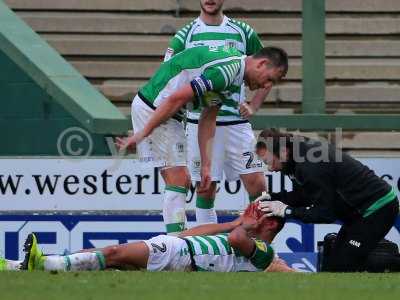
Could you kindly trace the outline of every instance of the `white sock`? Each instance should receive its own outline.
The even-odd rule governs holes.
[[[198,208],[196,207],[195,213],[196,211],[196,217],[197,225],[208,224],[214,224],[218,223],[217,219],[217,215],[215,210],[214,208],[210,209],[206,209]]]
[[[105,260],[103,254],[100,252],[85,252],[83,253],[76,253],[71,255],[63,256],[53,255],[55,256],[48,256],[44,258],[44,269],[48,271],[52,271],[56,270],[61,271],[81,271],[100,270],[105,269]]]
[[[13,271],[19,271],[20,269],[21,263],[24,261],[20,260],[22,261],[14,260],[6,260],[6,270]]]
[[[186,198],[187,189],[183,187],[173,186],[167,185],[165,189],[163,207],[163,217],[164,223],[166,227],[166,231],[168,235],[179,235],[179,233],[185,230],[186,226],[185,222],[186,220],[185,210]]]
[[[217,215],[214,206],[214,199],[205,199],[207,198],[201,196],[197,196],[196,203],[196,220],[198,225],[204,224],[217,223]]]

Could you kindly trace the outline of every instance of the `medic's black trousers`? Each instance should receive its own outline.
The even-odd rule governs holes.
[[[383,239],[393,226],[399,212],[399,203],[397,198],[376,211],[372,214],[364,218],[360,216],[343,225],[338,233],[336,241],[331,249],[329,257],[326,258],[326,263],[323,269],[329,272],[351,272],[364,271],[366,261],[369,253],[375,249],[379,241]]]

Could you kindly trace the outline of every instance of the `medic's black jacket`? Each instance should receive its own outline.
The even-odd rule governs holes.
[[[370,169],[349,155],[338,150],[334,146],[309,139],[302,140],[294,150],[294,159],[288,163],[282,172],[290,177],[293,183],[293,192],[271,193],[272,200],[279,200],[293,208],[291,217],[307,223],[331,223],[337,220],[347,222],[356,217],[361,217],[365,210],[380,198],[389,193],[391,189],[390,185],[380,178]],[[320,162],[314,162],[318,156],[320,154]]]

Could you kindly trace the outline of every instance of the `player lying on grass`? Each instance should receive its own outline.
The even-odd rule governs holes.
[[[24,246],[27,255],[21,265],[24,270],[72,271],[101,270],[109,268],[124,269],[146,269],[150,271],[211,271],[215,272],[264,271],[269,267],[275,271],[287,272],[294,271],[281,261],[272,263],[275,258],[274,251],[270,245],[274,237],[282,228],[284,221],[280,218],[269,218],[263,215],[257,208],[258,204],[254,203],[247,208],[243,216],[231,222],[219,224],[211,224],[203,225],[184,231],[179,237],[160,235],[145,241],[106,247],[101,249],[83,250],[87,251],[64,256],[54,255],[45,256],[38,248],[37,241],[34,234],[29,235]],[[8,260],[2,260],[3,269],[9,269],[17,263]]]

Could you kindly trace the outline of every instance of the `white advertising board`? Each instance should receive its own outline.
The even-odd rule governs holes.
[[[116,161],[112,159],[88,159],[84,160],[46,159],[12,159],[0,159],[1,168],[0,175],[0,211],[63,210],[87,211],[104,210],[160,210],[162,206],[162,196],[164,184],[159,172],[151,164],[127,159]],[[248,198],[241,182],[229,182],[222,181],[218,186],[216,206],[217,210],[233,210],[242,209],[248,204]],[[400,175],[400,158],[388,158],[371,157],[359,159],[395,187],[396,191],[399,195]],[[277,192],[284,186],[290,190],[291,186],[290,179],[281,177],[279,173],[271,174],[266,171],[266,180],[273,191]],[[187,196],[188,209],[194,208],[194,190],[193,187]]]

